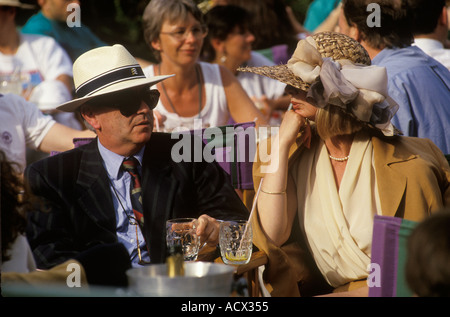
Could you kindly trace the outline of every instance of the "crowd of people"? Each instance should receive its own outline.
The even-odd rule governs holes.
[[[221,166],[191,153],[191,160],[176,162],[171,157],[176,141],[169,132],[195,128],[199,119],[203,128],[253,121],[256,128],[277,124],[279,133],[260,145],[253,166],[255,211],[251,219],[255,246],[266,254],[268,260],[261,278],[265,293],[274,296],[367,296],[374,215],[398,217],[419,223],[408,244],[411,256],[407,266],[408,284],[417,296],[448,296],[450,287],[447,264],[450,252],[447,230],[450,204],[450,167],[445,155],[450,155],[450,60],[448,0],[378,0],[381,27],[367,25],[369,0],[312,1],[304,24],[300,24],[290,8],[277,0],[231,0],[209,1],[199,4],[191,0],[150,0],[142,13],[142,33],[155,63],[135,58],[121,43],[104,43],[87,26],[72,28],[65,26],[68,2],[80,5],[79,1],[37,0],[40,10],[19,29],[15,19],[18,10],[37,8],[16,0],[0,0],[0,75],[3,81],[0,93],[0,123],[2,283],[66,283],[65,267],[72,262],[82,267],[83,284],[122,287],[127,285],[126,269],[166,261],[165,224],[170,218],[191,217],[198,219],[197,233],[202,243],[217,247],[220,220],[249,219],[249,210]],[[31,160],[26,148],[46,153],[42,159]],[[74,138],[88,138],[88,144],[74,148]],[[433,262],[433,273],[428,266],[432,253],[441,257]],[[100,264],[108,258],[108,270]],[[196,136],[188,134],[194,146]]]

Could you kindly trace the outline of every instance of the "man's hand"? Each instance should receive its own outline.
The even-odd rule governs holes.
[[[202,245],[206,242],[212,246],[216,246],[219,242],[219,235],[220,223],[216,219],[209,216],[203,213],[198,219],[198,223],[196,232],[200,239],[200,244]]]

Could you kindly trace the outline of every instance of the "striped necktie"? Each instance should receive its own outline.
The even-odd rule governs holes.
[[[130,197],[135,218],[136,218],[142,227],[144,223],[142,202],[141,186],[139,173],[137,167],[139,163],[135,157],[125,158],[121,166],[131,175],[130,190]]]

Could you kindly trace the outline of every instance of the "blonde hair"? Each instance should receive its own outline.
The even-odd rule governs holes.
[[[346,113],[339,108],[328,104],[325,108],[318,108],[316,113],[315,120],[317,132],[320,137],[324,140],[335,136],[352,134],[358,132],[364,128],[366,128],[364,124]]]

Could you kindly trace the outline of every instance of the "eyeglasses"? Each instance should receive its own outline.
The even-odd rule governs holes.
[[[127,91],[115,93],[103,96],[98,96],[87,103],[95,107],[107,107],[116,109],[120,110],[121,114],[128,117],[136,113],[140,107],[142,101],[145,102],[150,109],[151,110],[155,108],[158,102],[160,95],[159,91],[154,89],[150,90],[147,86],[146,88],[135,91]]]
[[[172,36],[175,39],[180,42],[185,41],[188,37],[189,34],[191,34],[197,39],[202,39],[206,36],[208,32],[208,28],[205,26],[196,26],[190,29],[182,28],[179,29],[179,30],[171,32],[160,32],[160,34],[164,34]]]

